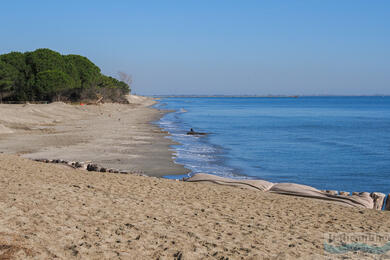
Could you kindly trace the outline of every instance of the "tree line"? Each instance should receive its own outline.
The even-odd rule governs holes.
[[[6,54],[0,55],[0,101],[69,101],[92,100],[103,96],[105,100],[117,102],[124,101],[123,96],[130,93],[130,86],[131,78],[125,73],[119,74],[126,82],[101,74],[100,68],[93,63],[88,58],[78,55],[64,55],[49,49],[38,49],[31,52],[11,52]]]

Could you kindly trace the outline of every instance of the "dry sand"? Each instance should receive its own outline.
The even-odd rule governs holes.
[[[84,106],[59,103],[46,104],[8,105],[0,104],[0,152],[22,154],[25,158],[40,159],[60,159],[74,161],[92,161],[103,167],[112,168],[155,176],[161,176],[171,174],[183,174],[187,171],[181,166],[174,163],[172,159],[172,153],[169,149],[173,142],[165,137],[166,133],[162,131],[156,126],[149,123],[158,119],[166,112],[150,108],[154,101],[149,98],[130,96],[131,105],[115,104],[92,105]]]
[[[180,259],[227,259],[293,259],[297,258],[318,259],[323,255],[324,232],[390,232],[390,212],[350,208],[304,198],[292,197],[212,184],[180,182],[166,179],[130,175],[90,172],[69,168],[60,165],[39,163],[11,155],[0,155],[0,258],[73,259]]]

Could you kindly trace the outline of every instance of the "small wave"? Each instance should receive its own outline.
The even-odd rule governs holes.
[[[169,132],[170,134],[168,138],[176,142],[180,143],[180,145],[174,145],[173,148],[174,151],[173,158],[176,162],[182,164],[191,171],[190,175],[201,172],[206,173],[213,174],[225,177],[235,178],[244,177],[237,174],[236,170],[225,165],[221,159],[222,155],[222,149],[215,146],[207,142],[207,139],[194,136],[190,136],[186,134],[187,130],[194,126],[188,125],[183,121],[180,115],[188,111],[182,108],[175,112],[167,114],[163,117],[157,123],[162,129]]]

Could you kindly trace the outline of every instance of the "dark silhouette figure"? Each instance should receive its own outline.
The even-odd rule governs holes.
[[[206,133],[198,132],[196,132],[191,128],[189,132],[187,132],[187,135],[206,135]]]

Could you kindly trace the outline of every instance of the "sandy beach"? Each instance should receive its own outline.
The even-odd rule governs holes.
[[[160,118],[165,112],[149,107],[155,103],[153,99],[136,96],[129,96],[131,104],[129,105],[108,103],[99,105],[71,105],[63,103],[39,104],[28,104],[14,105],[0,104],[0,152],[18,154],[30,159],[59,159],[75,161],[91,161],[103,167],[111,168],[154,176],[161,176],[171,174],[182,174],[186,172],[185,168],[173,162],[170,146],[174,143],[165,137],[166,133],[150,123]]]
[[[45,158],[96,162],[100,165],[156,176],[171,174],[183,174],[186,170],[181,166],[173,163],[169,147],[172,143],[161,130],[149,123],[159,118],[164,112],[151,108],[152,100],[135,98],[132,105],[106,104],[98,106],[69,105],[61,103],[45,105],[0,105],[0,240],[0,259],[230,259],[329,259],[340,258],[347,259],[376,258],[374,254],[349,252],[341,256],[324,252],[325,235],[330,232],[363,233],[390,233],[390,223],[389,212],[343,206],[323,201],[264,192],[243,188],[196,182],[185,182],[137,175],[94,172],[71,168],[64,165],[35,162],[29,159]]]
[[[390,220],[388,212],[351,208],[314,200],[209,184],[180,182],[159,178],[83,171],[59,165],[35,162],[12,155],[0,155],[0,258],[71,259],[206,259],[294,259],[299,257],[307,259],[317,259],[323,255],[324,232],[390,232]]]

